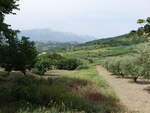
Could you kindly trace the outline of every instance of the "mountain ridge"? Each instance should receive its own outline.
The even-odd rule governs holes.
[[[93,36],[83,35],[79,35],[69,32],[64,32],[56,31],[49,29],[31,29],[29,30],[22,30],[19,35],[19,37],[24,36],[30,37],[31,40],[36,41],[49,41],[64,42],[78,42],[82,43],[90,41],[91,41],[96,39],[98,39]]]

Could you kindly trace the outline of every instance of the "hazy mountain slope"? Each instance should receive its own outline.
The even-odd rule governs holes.
[[[96,38],[91,36],[82,36],[67,32],[61,32],[55,31],[48,29],[35,29],[31,30],[25,30],[21,32],[19,36],[27,36],[31,38],[31,40],[38,41],[52,41],[67,42],[85,42],[93,40],[97,39]]]
[[[35,43],[38,51],[40,52],[47,51],[47,52],[54,51],[58,51],[66,49],[69,49],[79,44],[80,43],[74,42],[59,42],[49,41],[45,42],[37,41]]]

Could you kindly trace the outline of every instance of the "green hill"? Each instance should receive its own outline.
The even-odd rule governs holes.
[[[81,44],[77,46],[76,45],[76,49],[93,49],[91,48],[95,49],[95,48],[110,47],[125,46],[127,46],[141,43],[149,41],[148,40],[148,38],[143,38],[135,39],[131,36],[129,34],[126,34],[122,35],[114,37],[102,39],[91,41],[87,42],[83,44]]]

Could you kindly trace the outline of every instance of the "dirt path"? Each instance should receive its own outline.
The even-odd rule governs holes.
[[[139,84],[131,83],[132,80],[130,79],[126,79],[118,78],[114,76],[111,76],[111,73],[110,73],[105,69],[101,66],[97,66],[97,70],[98,70],[100,76],[102,76],[107,80],[110,85],[115,91],[116,93],[119,97],[122,102],[129,110],[134,111],[138,111],[140,113],[150,113],[150,84]]]

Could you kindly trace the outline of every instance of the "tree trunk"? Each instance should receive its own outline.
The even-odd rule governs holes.
[[[123,79],[125,76],[121,71],[120,73],[120,74],[122,77]]]
[[[134,77],[134,82],[137,82],[138,77]]]

